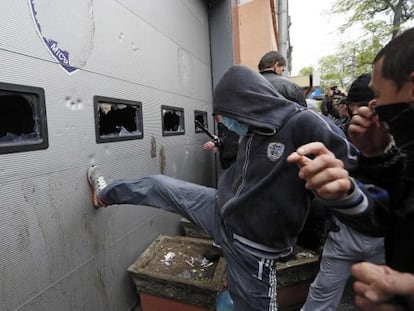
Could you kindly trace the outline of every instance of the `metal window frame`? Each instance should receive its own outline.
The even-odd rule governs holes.
[[[0,154],[23,152],[46,149],[49,147],[48,132],[46,108],[45,97],[45,93],[43,88],[32,86],[22,85],[0,82],[0,95],[12,95],[21,96],[27,99],[27,101],[31,104],[33,113],[33,117],[38,119],[37,123],[39,127],[40,138],[36,140],[24,140],[16,143],[10,142],[0,142]],[[1,102],[0,104],[0,110],[1,108]]]
[[[101,144],[99,143],[117,142],[121,141],[143,139],[144,137],[143,115],[142,106],[142,102],[109,97],[95,95],[93,99],[94,105],[95,131],[96,143]],[[134,106],[139,107],[139,122],[138,126],[141,134],[132,135],[124,136],[116,136],[104,137],[100,135],[99,105],[100,103],[118,104]]]
[[[170,136],[185,135],[185,119],[184,108],[180,107],[176,107],[172,106],[162,105],[161,108],[161,112],[162,132],[162,136]],[[164,110],[168,110],[177,111],[181,112],[182,118],[182,123],[183,129],[184,130],[175,132],[167,131],[165,130],[164,117]]]

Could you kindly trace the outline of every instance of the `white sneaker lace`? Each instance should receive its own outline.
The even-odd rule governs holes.
[[[95,181],[96,187],[97,192],[99,192],[103,190],[107,185],[107,184],[103,176],[99,176]]]

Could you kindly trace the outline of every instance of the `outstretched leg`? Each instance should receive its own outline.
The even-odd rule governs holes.
[[[216,204],[216,189],[176,179],[163,175],[155,175],[134,179],[125,179],[117,180],[109,184],[106,183],[97,166],[91,166],[88,171],[88,181],[91,186],[94,206],[97,208],[108,205],[119,204],[126,204],[143,205],[161,209],[179,214],[188,219],[197,225],[212,236],[218,223],[217,219]]]

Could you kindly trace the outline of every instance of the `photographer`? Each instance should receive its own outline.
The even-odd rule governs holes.
[[[330,117],[334,119],[338,119],[339,118],[339,114],[334,104],[334,99],[338,99],[338,96],[340,96],[341,92],[339,91],[337,86],[333,86],[329,88],[328,88],[324,96],[324,98],[321,105],[321,110],[323,115]]]

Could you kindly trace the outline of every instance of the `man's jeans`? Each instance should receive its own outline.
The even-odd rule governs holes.
[[[154,175],[141,178],[115,181],[108,185],[98,196],[108,205],[119,204],[126,204],[143,205],[161,209],[179,214],[191,221],[211,236],[222,248],[226,260],[228,285],[235,307],[236,311],[276,311],[276,288],[277,284],[276,275],[276,261],[256,257],[239,248],[235,242],[224,229],[216,204],[216,189],[203,186],[179,180],[163,175]]]

